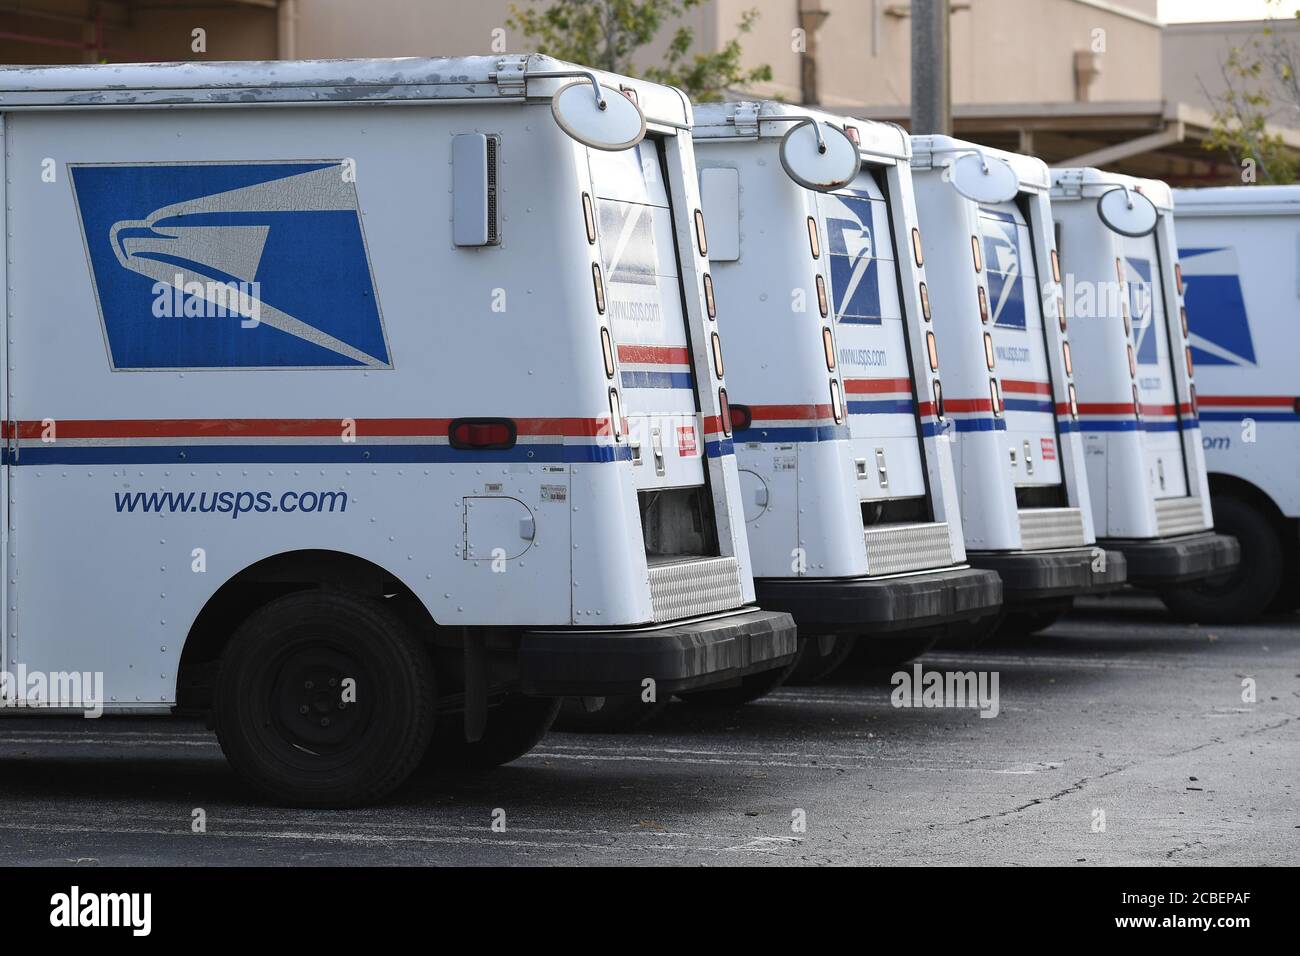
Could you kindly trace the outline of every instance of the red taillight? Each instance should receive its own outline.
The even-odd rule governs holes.
[[[748,405],[734,404],[729,406],[732,427],[734,431],[743,431],[749,429],[752,425],[752,412]]]
[[[986,331],[983,336],[987,368],[991,371],[995,366],[995,353],[994,344],[991,335]]]
[[[924,263],[921,235],[918,227],[913,227],[911,231],[911,237],[915,263],[918,268],[922,267]]]
[[[694,213],[694,221],[698,248],[700,256],[707,256],[707,241],[705,229],[704,217],[701,209],[696,209]]]
[[[823,340],[824,354],[827,367],[829,371],[835,370],[836,361],[832,334],[830,328],[824,326],[823,331]]]
[[[810,251],[814,260],[819,259],[820,255],[820,250],[818,230],[816,220],[811,216],[807,218],[807,227],[810,245]]]
[[[929,364],[932,372],[938,370],[937,342],[933,332],[927,330],[926,337],[926,341]]]
[[[1050,253],[1052,271],[1054,279],[1057,283],[1061,283],[1061,272],[1059,259],[1057,250],[1053,249]]]
[[[451,446],[458,449],[501,450],[514,447],[517,437],[517,429],[514,421],[507,419],[481,418],[464,418],[453,420],[448,427],[448,435]]]
[[[720,411],[720,421],[724,435],[730,436],[734,427],[729,403],[727,393],[725,388],[719,388],[718,392],[718,396]]]
[[[857,127],[849,125],[845,125],[843,129],[848,139],[856,145],[860,145],[860,134]]]
[[[1073,375],[1071,350],[1068,342],[1062,342],[1062,348],[1064,365],[1067,375]]]
[[[971,238],[971,244],[974,268],[977,274],[982,271],[982,251],[979,237],[973,235]]]
[[[1190,346],[1185,349],[1187,373],[1189,378],[1194,375],[1193,358]]]
[[[713,332],[711,336],[712,354],[716,376],[719,379],[724,377],[724,368],[722,350],[720,341],[720,337],[717,332]]]

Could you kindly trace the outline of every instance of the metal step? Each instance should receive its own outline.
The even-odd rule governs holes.
[[[713,557],[709,558],[689,558],[671,561],[657,560],[648,567],[653,617],[655,622],[662,622],[714,613],[740,606],[744,603],[738,561],[733,557]]]
[[[1156,499],[1157,530],[1161,537],[1181,535],[1208,529],[1203,517],[1201,500],[1197,496],[1189,497]]]
[[[953,563],[948,525],[944,522],[904,523],[875,526],[864,529],[867,557],[867,573],[873,576],[945,566]]]
[[[1018,510],[1021,538],[1021,547],[1025,550],[1042,550],[1058,548],[1079,547],[1085,544],[1083,516],[1079,508],[1030,508]]]

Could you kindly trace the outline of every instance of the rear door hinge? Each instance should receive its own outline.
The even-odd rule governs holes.
[[[498,60],[496,65],[495,78],[499,94],[503,96],[517,96],[521,97],[525,95],[527,57],[523,55],[504,56]]]
[[[738,133],[745,135],[758,135],[759,104],[752,102],[742,102],[737,105],[733,119],[734,125]]]

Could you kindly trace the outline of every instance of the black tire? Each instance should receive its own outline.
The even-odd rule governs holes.
[[[738,685],[721,688],[685,692],[677,695],[681,700],[694,706],[705,707],[731,707],[744,705],[767,695],[782,685],[787,679],[799,660],[799,654],[786,666],[747,675],[741,678]]]
[[[1000,638],[1014,638],[1031,636],[1049,628],[1073,608],[1073,598],[1065,598],[1041,604],[1030,609],[1008,611],[996,631],[996,636]]]
[[[469,770],[489,770],[518,759],[539,743],[554,722],[562,699],[531,697],[511,693],[502,703],[489,709],[484,733],[480,740],[470,743],[464,739],[463,721],[459,714],[443,718],[437,725],[423,764],[427,768]]]
[[[937,629],[928,629],[918,634],[886,634],[880,635],[866,634],[859,636],[852,655],[853,664],[864,667],[875,668],[892,666],[906,663],[923,654],[934,646],[943,632]]]
[[[1284,555],[1282,543],[1269,518],[1247,502],[1233,496],[1219,496],[1212,500],[1216,531],[1236,537],[1241,547],[1241,562],[1236,568],[1222,575],[1181,586],[1162,589],[1159,595],[1167,608],[1181,620],[1214,624],[1248,623],[1263,615],[1276,598],[1283,582]]]
[[[380,602],[320,589],[282,596],[257,610],[239,627],[223,654],[214,697],[214,727],[223,751],[236,774],[258,792],[280,803],[305,807],[346,807],[376,802],[396,789],[418,765],[432,736],[437,690],[429,654],[398,617]],[[355,679],[355,703],[341,700],[345,678]]]
[[[669,704],[667,699],[646,703],[641,700],[639,694],[606,697],[584,698],[564,698],[554,723],[554,728],[562,731],[580,733],[621,733],[636,730],[646,725],[662,714]]]
[[[847,660],[854,650],[857,638],[852,635],[828,635],[821,637],[813,637],[802,641],[800,651],[794,668],[784,683],[791,686],[806,686],[815,684],[827,678]]]

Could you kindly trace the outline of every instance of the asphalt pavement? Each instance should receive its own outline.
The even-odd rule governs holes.
[[[997,681],[997,716],[982,717],[977,707],[895,707],[892,672],[853,668],[816,687],[786,688],[757,703],[718,712],[675,702],[655,728],[630,735],[584,736],[553,732],[528,756],[489,773],[418,776],[382,806],[350,811],[303,811],[260,806],[229,772],[212,733],[193,721],[7,719],[0,724],[0,865],[607,864],[734,865],[865,864],[1184,864],[1297,865],[1300,850],[1300,615],[1249,626],[1211,627],[1174,624],[1150,597],[1126,595],[1085,603],[1042,635],[968,651],[933,651],[921,660],[923,673],[974,673]]]

